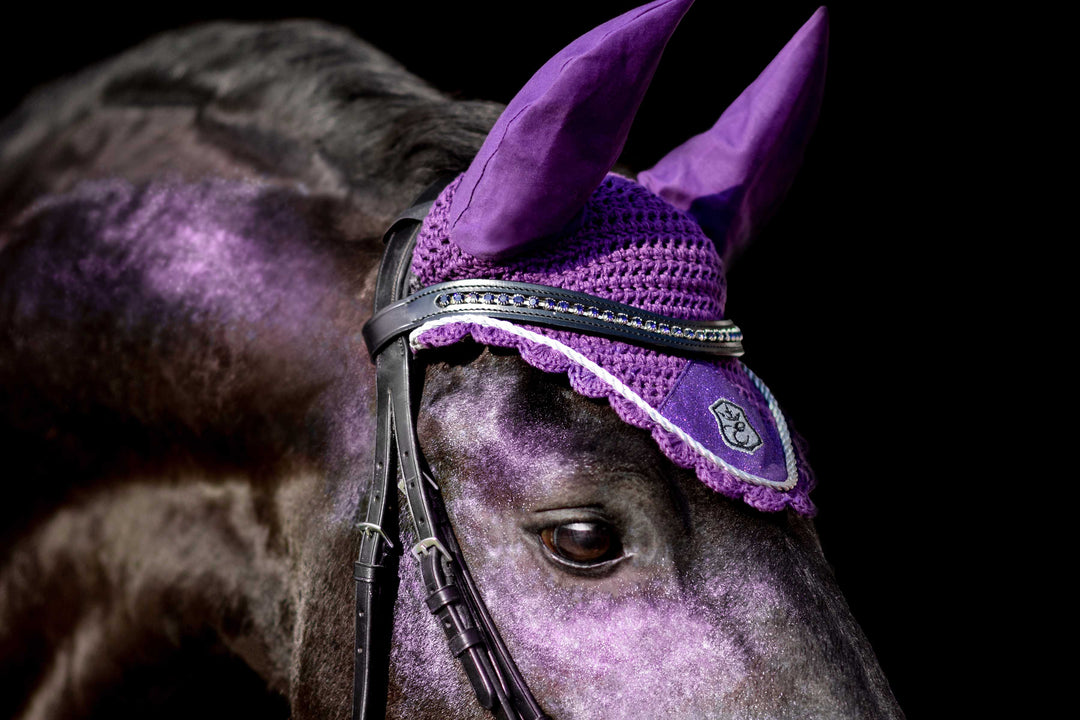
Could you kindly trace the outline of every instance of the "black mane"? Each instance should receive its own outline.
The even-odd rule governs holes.
[[[124,54],[38,90],[0,125],[0,216],[9,219],[39,196],[67,191],[80,179],[122,175],[135,183],[168,172],[190,177],[205,168],[229,163],[264,177],[302,185],[311,193],[357,202],[360,210],[383,216],[396,212],[405,196],[443,173],[460,171],[467,165],[500,112],[498,103],[452,100],[414,76],[389,57],[344,29],[308,20],[253,24],[219,22],[161,35]]]

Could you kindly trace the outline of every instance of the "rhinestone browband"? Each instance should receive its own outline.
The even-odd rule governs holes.
[[[688,353],[739,357],[743,352],[741,330],[729,320],[701,322],[675,319],[595,296],[543,285],[489,280],[465,280],[442,283],[426,287],[377,313],[363,329],[369,350],[375,353],[391,339],[440,317],[455,314],[475,314],[601,336],[642,345]]]
[[[643,319],[640,315],[602,310],[598,307],[533,295],[498,293],[455,292],[437,295],[435,301],[437,305],[444,308],[453,305],[489,305],[524,307],[560,313],[567,313],[661,334],[676,337],[684,337],[707,342],[742,342],[742,332],[737,326],[713,327],[707,328],[677,325],[673,321],[661,322]]]

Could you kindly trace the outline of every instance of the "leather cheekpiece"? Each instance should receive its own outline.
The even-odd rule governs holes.
[[[385,694],[375,692],[386,671],[393,599],[382,594],[388,583],[382,565],[391,542],[381,528],[394,494],[390,482],[400,474],[399,488],[407,503],[417,543],[412,552],[418,558],[428,595],[427,604],[444,629],[452,653],[460,660],[481,705],[491,710],[499,720],[549,720],[532,695],[497,630],[456,543],[438,487],[427,472],[416,437],[412,402],[414,377],[423,378],[423,372],[413,373],[412,355],[398,320],[385,309],[399,306],[410,278],[409,268],[416,235],[443,183],[428,189],[415,204],[393,223],[386,236],[387,247],[376,283],[376,317],[390,318],[383,330],[369,322],[364,329],[365,337],[375,337],[378,342],[368,345],[376,365],[376,435],[374,467],[368,493],[359,554],[353,572],[356,583],[356,615],[353,720],[374,720],[385,709]]]

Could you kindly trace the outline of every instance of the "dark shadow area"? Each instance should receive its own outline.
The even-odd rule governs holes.
[[[254,717],[276,720],[290,717],[287,699],[268,690],[262,680],[240,660],[219,647],[190,641],[177,652],[158,662],[146,665],[130,664],[125,671],[122,685],[102,693],[87,716],[116,719],[153,717],[159,720],[178,720],[196,717],[206,720]]]

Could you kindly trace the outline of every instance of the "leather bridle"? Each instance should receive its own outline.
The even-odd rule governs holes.
[[[539,720],[548,718],[531,693],[499,633],[473,579],[453,533],[440,492],[420,452],[415,429],[414,395],[418,397],[423,374],[414,364],[408,334],[434,320],[466,314],[570,330],[664,350],[672,354],[732,357],[742,355],[741,333],[730,321],[694,322],[673,319],[591,295],[541,285],[488,280],[466,280],[433,285],[408,295],[413,249],[422,223],[445,181],[426,190],[415,203],[392,223],[385,236],[386,248],[377,279],[374,315],[362,330],[376,368],[377,417],[374,468],[370,484],[358,558],[354,565],[356,596],[353,720],[383,718],[396,571],[390,576],[393,544],[384,527],[396,519],[387,516],[395,498],[390,481],[401,472],[398,486],[406,501],[417,543],[413,547],[427,591],[426,604],[445,630],[451,653],[460,660],[480,704],[501,720]]]

